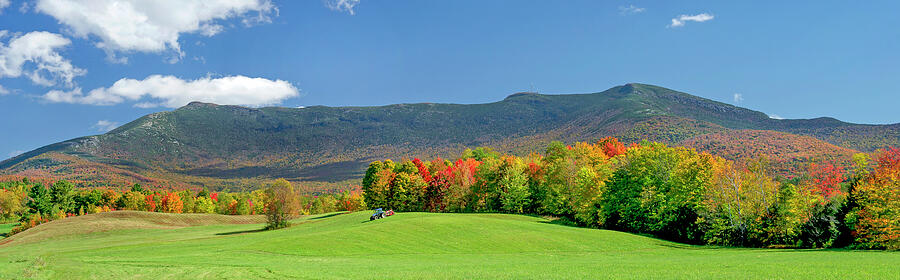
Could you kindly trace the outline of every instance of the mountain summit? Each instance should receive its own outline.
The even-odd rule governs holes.
[[[728,157],[749,156],[735,151],[734,143],[756,146],[755,154],[765,154],[783,161],[819,156],[846,157],[856,151],[870,151],[887,146],[900,146],[900,125],[866,125],[846,123],[830,118],[795,120],[772,119],[763,113],[652,85],[627,84],[596,93],[555,95],[526,92],[513,94],[499,102],[467,105],[422,103],[364,107],[337,107],[313,106],[302,108],[267,107],[253,108],[194,102],[175,110],[147,115],[105,134],[74,139],[39,148],[0,163],[0,173],[8,175],[47,177],[110,183],[138,182],[151,185],[183,184],[213,187],[247,187],[262,179],[282,177],[297,181],[331,182],[331,186],[354,182],[361,177],[365,167],[371,160],[417,156],[444,157],[456,155],[467,147],[488,146],[505,152],[522,153],[539,149],[551,141],[594,141],[605,136],[614,136],[628,142],[645,139],[673,144],[684,144]]]

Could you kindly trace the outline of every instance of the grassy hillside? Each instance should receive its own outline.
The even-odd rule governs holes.
[[[628,84],[592,94],[547,95],[532,93],[517,93],[497,102],[482,104],[442,104],[426,103],[363,107],[250,108],[200,103],[192,103],[176,110],[148,115],[102,135],[79,138],[47,146],[0,163],[0,175],[62,178],[75,181],[121,183],[132,182],[163,186],[252,187],[264,179],[283,177],[293,181],[330,182],[330,186],[358,183],[367,164],[375,159],[411,157],[455,157],[467,147],[492,146],[503,152],[527,153],[546,146],[549,141],[594,141],[605,136],[616,136],[628,142],[644,139],[674,144],[690,139],[698,146],[711,146],[697,141],[717,139],[697,137],[709,134],[746,129],[778,131],[812,137],[822,145],[826,142],[848,150],[870,151],[890,145],[900,146],[900,125],[856,125],[828,118],[805,120],[775,120],[762,113],[652,85]],[[791,151],[765,150],[770,153],[787,153]],[[820,149],[815,152],[827,152],[835,149]]]
[[[306,278],[323,279],[346,278],[369,279],[412,278],[483,278],[548,279],[624,278],[631,279],[666,278],[714,278],[857,279],[890,278],[900,274],[900,254],[892,252],[873,252],[826,250],[782,250],[717,248],[689,246],[620,232],[561,226],[539,217],[493,214],[457,214],[401,213],[386,219],[370,222],[367,213],[333,214],[295,219],[293,227],[276,231],[258,231],[262,224],[234,224],[226,218],[213,224],[194,225],[191,221],[167,227],[145,226],[163,221],[176,222],[181,215],[163,214],[141,217],[141,213],[127,212],[123,214],[105,213],[70,219],[84,219],[79,222],[55,221],[22,233],[18,240],[4,240],[0,250],[0,278],[55,278],[82,279],[96,277],[127,279],[192,278]],[[56,233],[40,241],[23,242],[31,236],[48,231],[40,228],[54,228]],[[111,225],[102,231],[85,232],[79,229],[88,223]],[[143,225],[122,227],[112,226],[125,223]]]
[[[100,232],[143,229],[172,229],[196,226],[224,224],[257,224],[265,222],[265,217],[257,215],[234,216],[207,214],[186,214],[174,215],[154,212],[132,211],[116,211],[92,215],[80,216],[57,220],[44,226],[36,227],[20,234],[16,234],[1,242],[0,244],[20,244],[38,242],[64,237],[68,238],[91,233]]]
[[[0,224],[0,239],[2,239],[6,237],[6,233],[7,235],[13,228],[18,223],[9,223],[7,224]]]

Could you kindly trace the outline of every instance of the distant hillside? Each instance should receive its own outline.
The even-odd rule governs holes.
[[[593,94],[548,95],[533,93],[514,94],[499,102],[483,104],[401,104],[371,107],[356,107],[252,108],[216,105],[196,102],[172,111],[150,114],[102,135],[79,138],[43,147],[0,163],[1,174],[56,177],[95,182],[140,182],[150,185],[201,185],[211,187],[251,187],[263,179],[283,177],[296,181],[327,182],[319,190],[356,182],[369,162],[376,159],[410,157],[446,157],[460,153],[465,147],[490,146],[502,151],[521,153],[542,149],[550,141],[593,141],[605,136],[616,136],[628,142],[646,139],[674,144],[685,144],[729,157],[750,152],[735,153],[744,139],[739,130],[771,130],[785,133],[753,132],[754,139],[772,144],[752,151],[777,156],[794,153],[798,156],[833,158],[857,151],[870,151],[887,146],[900,146],[900,125],[864,125],[847,123],[829,118],[802,120],[775,120],[763,113],[651,85],[628,84]],[[797,152],[802,147],[815,147],[811,151]]]

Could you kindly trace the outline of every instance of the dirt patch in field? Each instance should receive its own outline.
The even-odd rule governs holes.
[[[265,217],[261,215],[234,216],[213,214],[174,214],[136,211],[115,211],[67,218],[46,223],[7,238],[0,241],[0,246],[13,243],[30,243],[57,237],[115,230],[134,229],[171,229],[195,226],[226,224],[256,224],[265,222]]]

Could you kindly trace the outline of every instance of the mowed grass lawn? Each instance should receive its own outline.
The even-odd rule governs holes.
[[[10,223],[6,224],[0,224],[0,239],[3,239],[12,229],[14,227],[18,224],[16,223]]]
[[[401,213],[385,219],[368,222],[369,213],[331,214],[295,219],[293,227],[275,231],[262,231],[261,216],[234,220],[225,216],[193,214],[189,216],[152,213],[125,212],[96,214],[57,221],[0,241],[0,279],[30,278],[177,279],[211,278],[250,279],[310,278],[314,279],[351,278],[359,279],[434,278],[594,279],[600,278],[651,279],[689,278],[743,279],[748,278],[785,279],[883,279],[900,277],[900,253],[878,251],[741,249],[689,246],[621,232],[560,226],[538,217],[496,214],[459,214]]]

